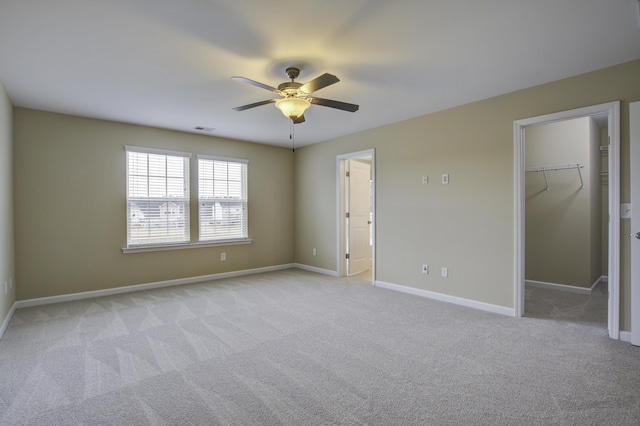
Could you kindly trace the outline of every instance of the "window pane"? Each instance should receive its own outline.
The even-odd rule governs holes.
[[[211,180],[200,180],[199,183],[199,196],[201,199],[208,198],[213,198],[213,181]]]
[[[246,238],[246,210],[243,203],[210,202],[206,203],[200,202],[200,240],[214,240],[221,239]]]
[[[183,179],[184,175],[184,166],[183,166],[185,159],[178,157],[167,157],[167,177],[174,177],[178,178]]]
[[[200,198],[199,207],[200,241],[234,239],[247,237],[247,217],[246,194],[246,164],[219,160],[199,159],[199,168],[199,192]],[[243,201],[230,201],[220,200],[231,198]]]
[[[242,198],[242,186],[241,182],[229,182],[228,189],[228,196],[234,198]]]
[[[231,180],[240,181],[242,177],[242,169],[244,165],[243,164],[235,163],[230,163],[228,167],[228,179]]]
[[[217,198],[224,198],[228,196],[227,186],[227,182],[222,180],[215,180],[214,183],[214,196]]]
[[[185,196],[184,185],[183,187],[184,182],[182,178],[167,178],[167,196],[172,197],[177,197],[181,198]]]
[[[148,197],[148,178],[145,176],[133,176],[129,175],[129,197]]]
[[[159,155],[155,154],[149,154],[149,176],[166,176],[166,156]]]
[[[127,154],[128,158],[128,212],[127,216],[128,236],[128,245],[132,246],[173,243],[183,243],[189,241],[189,223],[188,158],[179,156],[141,153],[128,150]]]
[[[140,153],[136,153],[132,152],[133,153],[129,153],[129,175],[147,175],[147,154]]]
[[[163,197],[167,197],[166,178],[164,177],[149,177],[149,197],[155,197],[153,198]]]
[[[227,178],[227,164],[226,162],[218,161],[214,161],[214,179],[219,180],[226,180]]]
[[[200,160],[198,170],[199,168],[199,178],[202,179],[213,179],[213,162],[211,161]]]

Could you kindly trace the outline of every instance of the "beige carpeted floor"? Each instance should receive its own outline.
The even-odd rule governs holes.
[[[294,269],[239,278],[17,310],[0,345],[0,424],[251,425],[636,425],[640,416],[640,348],[609,339],[601,323],[563,318],[511,318],[378,288],[355,278],[337,279]]]

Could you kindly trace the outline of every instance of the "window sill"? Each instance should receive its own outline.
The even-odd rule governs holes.
[[[212,247],[236,245],[240,245],[251,244],[253,240],[248,238],[244,239],[237,239],[213,241],[193,243],[177,244],[165,244],[142,246],[135,246],[122,248],[122,252],[126,254],[127,253],[150,252],[159,251],[175,250],[188,249]]]

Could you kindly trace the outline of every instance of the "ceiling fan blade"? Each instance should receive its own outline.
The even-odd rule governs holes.
[[[359,105],[347,103],[344,102],[314,97],[315,98],[307,98],[310,103],[322,106],[329,107],[342,110],[351,112],[355,112],[359,110]]]
[[[308,82],[298,89],[308,94],[316,91],[328,86],[336,83],[340,81],[336,76],[331,74],[326,73]]]
[[[301,116],[294,120],[293,121],[294,124],[298,124],[302,123],[306,121],[304,115],[305,114],[301,115]]]
[[[232,79],[246,83],[275,93],[278,93],[278,89],[259,82],[253,80],[238,76],[233,76]]]
[[[232,108],[236,111],[243,111],[252,108],[264,105],[271,103],[275,103],[277,99],[270,99],[268,100],[262,101],[238,107]]]

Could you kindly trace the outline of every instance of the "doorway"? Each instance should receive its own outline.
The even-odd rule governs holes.
[[[514,303],[516,316],[523,316],[525,312],[525,278],[526,224],[525,220],[526,210],[526,198],[525,177],[527,170],[525,159],[525,138],[527,129],[538,126],[586,117],[596,120],[605,120],[609,135],[606,162],[607,167],[608,197],[606,204],[608,208],[605,212],[608,216],[608,248],[607,271],[609,296],[607,306],[607,325],[610,338],[619,339],[619,242],[620,236],[619,201],[619,102],[594,106],[516,121],[514,125],[514,163],[515,197],[514,268],[515,274]],[[574,173],[579,173],[580,165],[576,162]],[[550,184],[547,180],[543,190],[547,190]]]
[[[530,317],[587,323],[606,329],[607,321],[608,220],[607,187],[608,117],[604,114],[599,116],[584,117],[525,127],[525,316]]]
[[[338,266],[339,276],[355,276],[374,283],[375,277],[375,235],[374,231],[375,203],[375,161],[374,150],[367,150],[337,156],[337,188],[338,254]]]

